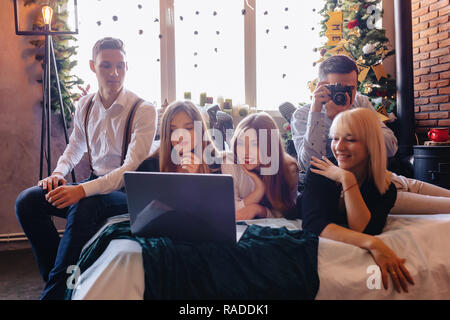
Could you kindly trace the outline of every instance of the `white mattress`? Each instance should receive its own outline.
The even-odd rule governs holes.
[[[389,278],[389,287],[386,291],[381,284],[380,290],[373,286],[375,275],[372,266],[377,266],[369,252],[354,246],[326,239],[319,238],[318,261],[318,272],[320,280],[320,286],[316,299],[450,299],[450,237],[450,214],[420,216],[390,215],[383,233],[379,237],[400,257],[406,259],[406,265],[415,282],[415,286],[409,286],[409,293],[397,293],[393,287],[392,282]],[[141,249],[136,242],[129,240],[113,240],[97,261],[80,276],[78,287],[73,294],[72,299],[142,299],[145,286]],[[301,229],[301,220],[261,219],[248,221],[246,223],[275,227],[286,227],[292,230]],[[104,227],[116,222],[126,220],[127,216],[111,218]]]

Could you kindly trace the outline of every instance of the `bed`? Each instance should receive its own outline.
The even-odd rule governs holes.
[[[447,247],[450,243],[450,214],[439,215],[390,215],[383,233],[379,236],[399,257],[406,258],[406,265],[415,282],[415,286],[409,286],[409,293],[396,293],[390,278],[388,291],[384,289],[377,275],[377,268],[371,256],[367,251],[354,246],[326,239],[318,238],[317,271],[321,283],[314,299],[450,299],[450,251]],[[111,241],[104,251],[92,265],[81,273],[77,279],[76,286],[68,298],[74,299],[142,299],[145,291],[143,261],[141,247],[137,242],[125,239]],[[258,219],[244,222],[249,225],[255,225],[277,228],[285,227],[289,230],[301,230],[301,220],[273,219]],[[128,215],[112,217],[83,248],[88,248],[103,231],[111,226],[129,220]]]

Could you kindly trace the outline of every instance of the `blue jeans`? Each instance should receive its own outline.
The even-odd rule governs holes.
[[[67,287],[66,282],[70,274],[66,273],[68,266],[76,264],[84,244],[92,237],[107,218],[128,212],[126,194],[121,191],[115,191],[109,194],[99,195],[84,198],[77,203],[63,209],[58,209],[47,202],[45,198],[45,193],[41,187],[34,186],[23,191],[16,200],[15,208],[17,217],[32,247],[41,274],[46,284],[40,299],[64,299]],[[64,233],[61,240],[50,216],[62,217],[67,220]]]

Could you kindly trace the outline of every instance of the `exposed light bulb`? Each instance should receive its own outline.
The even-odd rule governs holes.
[[[46,5],[42,7],[42,14],[45,26],[46,25],[50,25],[51,23],[53,11],[51,7]]]

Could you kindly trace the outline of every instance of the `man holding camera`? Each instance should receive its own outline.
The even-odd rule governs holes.
[[[299,108],[293,113],[291,121],[291,127],[293,139],[298,156],[298,161],[302,170],[306,172],[309,166],[312,156],[319,158],[324,155],[329,158],[333,155],[331,149],[331,140],[329,137],[329,130],[332,122],[336,115],[343,111],[353,108],[367,108],[376,112],[371,103],[367,97],[357,92],[358,80],[358,69],[356,64],[353,60],[346,56],[340,55],[335,55],[322,62],[319,68],[319,81],[312,97],[312,103]],[[397,140],[394,134],[385,124],[380,121],[384,136],[388,158],[394,156],[397,151]],[[303,181],[301,175],[300,180],[301,185]]]

